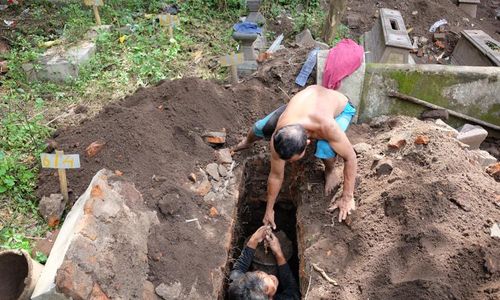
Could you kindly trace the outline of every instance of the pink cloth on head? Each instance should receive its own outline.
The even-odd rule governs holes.
[[[329,52],[327,60],[325,65],[323,77],[323,86],[327,88],[336,90],[340,87],[342,79],[350,75],[358,69],[363,62],[364,54],[364,48],[352,40],[350,39],[345,39],[341,41],[333,48]]]

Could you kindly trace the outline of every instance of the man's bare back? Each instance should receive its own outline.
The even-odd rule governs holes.
[[[317,130],[319,127],[318,120],[331,119],[339,115],[344,109],[348,101],[348,98],[342,94],[336,91],[328,89],[318,85],[310,86],[295,95],[288,104],[286,109],[281,116],[276,127],[276,130],[291,124],[301,124],[308,132],[311,138],[317,139],[326,138]]]
[[[264,118],[256,122],[249,131],[247,137],[234,148],[234,152],[247,148],[254,142],[264,138],[270,140],[271,160],[271,171],[268,178],[268,187],[266,199],[267,205],[263,223],[275,226],[273,207],[283,181],[285,161],[292,162],[302,158],[305,153],[305,149],[312,139],[316,140],[316,147],[315,156],[323,160],[325,164],[325,193],[329,194],[338,181],[335,177],[334,166],[337,153],[344,161],[344,182],[343,191],[340,197],[332,200],[328,210],[332,211],[339,207],[339,221],[344,220],[355,208],[353,196],[357,164],[356,155],[347,137],[345,132],[356,111],[346,96],[338,92],[316,85],[311,86],[296,94],[287,105],[279,108]]]

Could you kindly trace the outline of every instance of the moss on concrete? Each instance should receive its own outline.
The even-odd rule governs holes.
[[[388,74],[390,78],[396,81],[399,91],[404,94],[418,98],[437,105],[447,107],[449,100],[442,95],[442,92],[446,87],[463,82],[453,75],[447,74],[426,73],[418,72],[390,71]]]
[[[387,76],[395,81],[397,85],[397,89],[402,93],[428,102],[437,105],[460,112],[493,124],[500,125],[499,110],[500,112],[500,104],[493,104],[487,112],[483,112],[479,106],[457,107],[450,105],[450,99],[443,96],[442,91],[447,88],[454,85],[474,81],[480,79],[467,76],[445,73],[436,73],[418,72],[414,71],[410,72],[406,72],[399,70],[391,71],[387,70]],[[418,105],[411,103],[406,103],[402,101],[397,101],[395,105],[391,108],[391,113],[398,114],[402,113],[416,116],[426,109],[417,109]]]

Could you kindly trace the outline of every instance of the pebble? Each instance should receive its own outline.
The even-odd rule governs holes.
[[[212,192],[210,192],[204,196],[204,201],[214,201],[216,197],[216,194],[215,193],[211,191]]]
[[[218,169],[218,164],[216,163],[211,163],[207,165],[206,170],[207,174],[211,176],[214,180],[219,181],[220,179],[220,177]]]
[[[228,175],[226,167],[224,165],[220,164],[218,167],[218,171],[219,173],[222,177],[226,177]]]
[[[491,237],[495,237],[500,238],[500,228],[498,224],[499,223],[495,223],[491,228],[491,234],[490,232]]]

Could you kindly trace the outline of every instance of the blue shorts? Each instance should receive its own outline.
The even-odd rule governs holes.
[[[256,136],[270,140],[275,129],[279,118],[283,112],[286,108],[286,105],[284,105],[279,108],[268,115],[264,118],[256,122],[253,127],[253,131]],[[343,132],[346,131],[352,119],[356,115],[356,110],[354,106],[348,101],[342,113],[338,115],[335,119],[336,123],[339,125]],[[322,159],[328,159],[336,157],[336,154],[329,144],[327,140],[318,140],[316,143],[316,148],[315,157]]]

